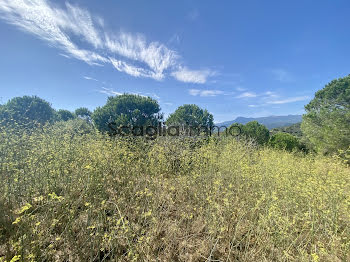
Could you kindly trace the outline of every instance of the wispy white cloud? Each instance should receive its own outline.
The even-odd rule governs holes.
[[[272,98],[276,98],[280,96],[275,92],[271,91],[267,91],[261,95],[263,96],[263,97],[267,99]]]
[[[157,42],[152,42],[148,44],[145,39],[143,35],[133,35],[125,33],[121,33],[120,35],[116,36],[105,35],[107,48],[113,53],[126,58],[132,60],[143,63],[148,66],[149,70],[144,70],[140,73],[140,69],[134,70],[131,71],[132,75],[136,72],[139,72],[139,74],[135,76],[140,76],[151,77],[155,79],[160,80],[164,78],[164,71],[169,68],[175,65],[179,57],[177,53],[169,49],[165,46]]]
[[[158,76],[154,74],[153,73],[152,71],[136,66],[133,65],[123,61],[114,59],[115,58],[110,58],[110,61],[112,64],[118,71],[127,73],[128,74],[135,77],[149,77],[158,80],[162,79],[162,76]]]
[[[269,96],[274,96],[275,94],[275,93],[271,91],[267,91],[263,94]]]
[[[90,80],[98,82],[100,81],[96,79],[88,76],[84,76],[83,78],[87,80]]]
[[[102,86],[100,90],[97,91],[104,94],[105,94],[109,96],[117,96],[122,95],[122,93],[112,90],[114,89],[103,87]]]
[[[133,34],[124,32],[118,33],[110,33],[105,30],[105,21],[100,17],[94,16],[87,10],[71,4],[67,3],[62,7],[47,0],[2,0],[0,6],[0,18],[26,32],[34,35],[47,42],[52,46],[59,49],[64,52],[65,57],[71,57],[85,62],[91,65],[99,65],[110,64],[114,66],[118,71],[123,72],[135,77],[146,77],[158,80],[162,80],[169,74],[173,76],[178,80],[183,82],[200,83],[205,83],[212,72],[208,70],[190,70],[183,66],[181,56],[175,51],[168,48],[163,44],[156,42],[147,42],[146,38],[140,34]],[[72,41],[78,37],[78,42]]]
[[[59,55],[68,59],[72,58],[71,57],[65,54],[60,53]]]
[[[242,92],[246,90],[245,88],[241,87],[236,87],[235,89],[238,91]]]
[[[160,98],[157,94],[153,93],[145,93],[145,95],[152,97],[156,99],[160,99]]]
[[[208,77],[215,75],[215,72],[207,69],[205,70],[191,70],[186,67],[181,67],[176,71],[172,72],[172,74],[171,75],[176,79],[183,82],[194,83],[201,84],[206,83]]]
[[[300,96],[296,97],[292,97],[280,100],[274,100],[266,102],[266,104],[283,104],[295,102],[302,101],[306,100],[310,98],[309,96]]]
[[[237,96],[235,97],[237,98],[254,98],[258,96],[256,93],[252,92],[245,92]]]
[[[151,93],[133,92],[119,92],[114,90],[113,88],[102,87],[98,90],[96,90],[100,93],[101,93],[105,94],[109,96],[118,96],[123,94],[124,93],[125,93],[142,96],[143,97],[151,97],[158,100],[161,98],[156,94],[155,93]]]
[[[213,97],[219,95],[223,95],[224,93],[223,91],[219,90],[204,90],[194,89],[190,89],[189,92],[190,95],[194,96],[209,97]]]
[[[145,97],[150,97],[157,100],[160,100],[160,98],[157,94],[153,93],[149,93],[145,92],[146,93],[142,92],[134,92],[134,93],[132,92],[131,94],[139,95]]]
[[[67,4],[67,11],[49,5],[47,1],[43,0],[22,1],[20,0],[3,0],[0,7],[1,18],[5,20],[10,24],[14,25],[27,32],[33,34],[42,39],[48,42],[53,46],[62,50],[68,55],[92,65],[102,63],[107,61],[107,59],[95,52],[90,50],[80,49],[77,45],[73,43],[68,35],[69,31],[79,35],[86,35],[85,39],[89,37],[86,30],[90,26],[86,24],[89,17],[76,22],[79,22],[79,26],[70,25],[68,20],[77,20],[79,16],[77,13],[77,8]],[[88,11],[81,10],[80,17],[83,13],[86,15]]]

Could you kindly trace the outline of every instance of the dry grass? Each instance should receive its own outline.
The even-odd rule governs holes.
[[[112,140],[99,134],[73,135],[69,132],[52,129],[28,135],[18,136],[1,131],[0,136],[0,261],[148,261],[350,261],[350,171],[340,160],[315,156],[305,156],[266,148],[258,149],[249,143],[231,139],[194,141],[190,139],[160,138],[154,141],[118,139]]]

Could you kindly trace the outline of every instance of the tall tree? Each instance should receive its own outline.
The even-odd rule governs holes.
[[[156,126],[159,120],[162,117],[160,113],[160,107],[157,101],[151,98],[138,95],[128,94],[123,94],[123,95],[111,97],[108,97],[107,102],[104,106],[96,108],[92,115],[92,118],[96,127],[101,131],[111,131],[108,123],[114,123],[114,126],[118,127],[121,126],[144,126],[151,125]]]
[[[17,125],[21,127],[32,127],[54,121],[55,117],[55,111],[48,102],[36,96],[25,96],[21,97],[15,97],[10,100],[5,104],[0,107],[0,120],[1,124],[10,125]]]
[[[261,124],[256,121],[251,121],[244,125],[234,123],[232,126],[239,126],[242,132],[241,135],[243,135],[249,138],[254,139],[257,143],[262,145],[267,143],[269,140],[269,131],[265,126]]]
[[[342,150],[348,149],[350,145],[350,74],[346,77],[334,80],[329,83],[321,90],[317,91],[313,100],[311,100],[309,104],[305,106],[306,113],[303,117],[301,128],[304,134],[311,142],[317,151],[325,154],[337,152],[339,149]]]
[[[183,125],[197,127],[204,127],[211,128],[213,125],[213,115],[209,113],[206,109],[202,109],[196,105],[192,104],[187,104],[177,108],[176,111],[169,116],[166,122],[167,125]]]
[[[92,115],[92,113],[89,109],[84,107],[79,107],[81,108],[77,108],[74,113],[78,117],[86,120],[90,120]]]
[[[75,114],[74,114],[68,110],[61,109],[57,111],[58,119],[60,121],[67,121],[75,118],[76,117]]]

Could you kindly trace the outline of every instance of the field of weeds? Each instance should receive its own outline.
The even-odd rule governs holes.
[[[331,261],[350,261],[350,169],[338,159],[280,151],[267,148],[257,148],[250,142],[229,138],[217,139],[171,138],[161,137],[155,140],[119,138],[115,139],[93,132],[77,134],[56,129],[49,129],[25,135],[2,130],[0,136],[0,261]]]

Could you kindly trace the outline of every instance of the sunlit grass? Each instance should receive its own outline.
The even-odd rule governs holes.
[[[350,171],[339,159],[299,154],[264,148],[257,148],[249,142],[226,139],[199,140],[174,138],[160,138],[154,141],[143,139],[112,139],[92,131],[79,135],[56,128],[50,128],[30,134],[17,135],[13,132],[2,130],[0,134],[0,261],[22,260],[31,261],[343,261],[350,260]]]

